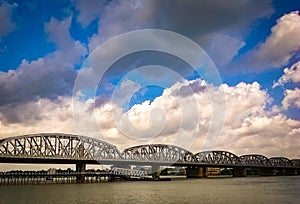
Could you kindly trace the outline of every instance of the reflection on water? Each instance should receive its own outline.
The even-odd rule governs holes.
[[[101,183],[91,184],[73,184],[51,185],[13,186],[6,186],[0,187],[0,203],[57,203],[137,203],[213,203],[241,203],[245,204],[252,203],[299,203],[300,197],[299,193],[300,187],[300,176],[259,177],[235,178],[219,178],[197,179],[175,179],[171,181],[162,182],[154,182],[149,181]]]

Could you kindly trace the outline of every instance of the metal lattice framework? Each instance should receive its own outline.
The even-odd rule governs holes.
[[[294,159],[290,161],[293,163],[293,166],[300,167],[300,159]]]
[[[178,146],[161,144],[150,144],[131,147],[126,149],[121,154],[116,146],[97,139],[83,136],[57,133],[41,133],[8,138],[0,140],[0,163],[10,162],[47,163],[95,163],[100,162],[110,164],[125,162],[129,164],[145,164],[156,163],[163,164],[215,166],[232,167],[236,166],[255,167],[278,167],[282,168],[287,167],[300,168],[300,159],[289,160],[288,158],[280,157],[276,157],[268,158],[262,155],[255,154],[238,156],[228,151],[206,151],[195,154]]]
[[[92,138],[82,136],[67,134],[43,133],[45,134],[37,134],[27,135],[9,138],[0,141],[0,157],[9,158],[21,158],[44,159],[50,159],[93,160],[107,160],[120,159],[121,155],[117,147],[106,142]]]
[[[269,160],[268,158],[263,155],[256,154],[252,154],[250,155],[243,155],[239,157],[240,160],[242,165],[255,167],[256,166],[270,166],[272,165]]]
[[[205,152],[200,152],[196,154],[195,155],[195,161],[199,163],[211,164],[226,165],[240,165],[241,163],[238,156],[230,152],[224,151],[203,151]]]
[[[114,167],[111,169],[111,173],[115,175],[123,175],[130,176],[139,177],[143,177],[147,176],[147,172],[145,171],[138,170],[134,169],[130,169],[120,168]]]
[[[124,150],[123,154],[123,158],[126,160],[149,161],[170,163],[177,162],[194,162],[194,154],[189,151],[179,147],[171,145],[156,144],[152,144],[150,145],[143,145],[131,147],[127,149]]]
[[[276,166],[281,167],[279,166],[288,167],[293,167],[293,165],[292,161],[287,158],[283,157],[271,157],[269,160],[272,166]]]

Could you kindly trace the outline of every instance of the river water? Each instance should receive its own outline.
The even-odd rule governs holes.
[[[196,203],[229,204],[233,203],[242,204],[260,204],[258,203],[274,204],[291,203],[296,204],[300,203],[300,176],[281,176],[276,177],[257,177],[235,178],[217,178],[195,179],[187,179],[183,178],[170,181],[130,181],[105,183],[83,184],[63,184],[41,185],[0,186],[0,204],[13,203],[26,203],[30,204],[37,203],[47,204],[58,203],[68,204],[79,203],[129,203],[131,204],[144,203],[158,204],[163,203]]]

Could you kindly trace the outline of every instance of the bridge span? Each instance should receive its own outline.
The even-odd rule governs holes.
[[[230,152],[217,150],[205,151],[194,153],[178,146],[162,144],[153,144],[141,145],[128,148],[121,152],[116,146],[97,139],[84,136],[58,133],[40,133],[6,138],[0,140],[0,163],[28,163],[51,164],[76,164],[76,172],[85,172],[86,168],[86,164],[99,164],[112,165],[116,167],[125,167],[129,165],[133,165],[152,166],[153,177],[159,177],[159,166],[177,166],[186,167],[186,171],[187,177],[203,177],[207,176],[207,167],[233,168],[233,176],[246,176],[246,168],[253,168],[259,169],[262,175],[273,175],[278,172],[284,175],[300,175],[300,159],[295,159],[291,160],[284,157],[274,157],[268,158],[262,155],[254,154],[238,156]],[[83,178],[78,178],[79,182]]]

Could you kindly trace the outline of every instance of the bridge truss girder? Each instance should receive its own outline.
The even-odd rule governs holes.
[[[194,159],[195,157],[195,162],[216,165],[214,164],[223,165],[230,165],[232,166],[237,165],[237,166],[241,165],[241,163],[238,156],[230,152],[224,151],[204,151],[196,154],[195,153]]]
[[[268,166],[272,166],[268,158],[263,155],[255,154],[252,154],[248,155],[243,155],[239,157],[240,160],[242,165],[247,166],[255,167]]]
[[[245,167],[262,167],[295,168],[300,168],[300,159],[289,160],[288,158],[280,157],[276,157],[268,158],[259,154],[238,156],[228,151],[205,151],[195,154],[178,146],[161,144],[150,144],[131,147],[126,149],[121,154],[116,146],[97,139],[83,136],[57,133],[42,133],[38,134],[34,134],[8,138],[0,140],[0,162],[49,163],[75,163],[82,162],[92,164],[102,163],[103,164],[136,164],[140,165],[147,164],[167,165],[188,166],[209,166],[232,167],[242,166]]]
[[[272,166],[277,167],[293,167],[294,165],[292,161],[287,158],[283,157],[273,157],[269,158],[269,160]]]
[[[112,160],[121,159],[121,155],[119,151],[116,146],[110,144],[103,141],[92,138],[87,137],[68,134],[60,134],[50,133],[48,134],[35,134],[9,138],[0,141],[0,157],[11,158],[21,158],[44,159],[59,159],[82,160]]]
[[[147,161],[162,162],[168,163],[183,162],[194,162],[194,154],[189,151],[179,147],[171,145],[157,144],[153,144],[149,145],[143,145],[131,147],[129,148],[124,150],[123,155],[124,160],[133,160],[142,161],[149,162]]]

